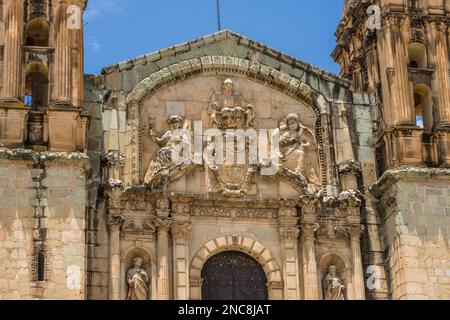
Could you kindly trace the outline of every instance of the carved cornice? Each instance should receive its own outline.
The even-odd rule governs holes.
[[[399,167],[401,168],[392,169],[385,172],[382,176],[369,190],[376,198],[381,198],[389,192],[391,186],[399,181],[413,181],[419,179],[422,181],[430,180],[428,181],[441,181],[450,182],[450,169],[444,168],[436,168],[414,167]]]

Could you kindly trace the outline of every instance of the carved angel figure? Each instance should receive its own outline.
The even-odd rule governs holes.
[[[179,144],[189,144],[190,138],[188,131],[183,129],[183,118],[179,116],[171,116],[168,121],[170,128],[161,138],[156,137],[155,133],[150,128],[150,137],[162,148],[157,151],[155,159],[151,161],[144,180],[146,183],[150,183],[158,175],[168,176],[170,169],[171,168],[178,165],[184,161],[182,152],[187,149]]]
[[[128,270],[126,276],[126,280],[129,287],[127,296],[126,300],[148,300],[149,284],[150,278],[147,272],[142,268],[144,261],[144,259],[140,257],[133,258],[133,263],[134,267]]]
[[[295,173],[305,176],[306,162],[306,153],[307,149],[311,144],[308,137],[309,131],[306,127],[302,125],[297,114],[291,114],[286,117],[284,126],[283,124],[280,129],[285,132],[280,139],[281,160],[284,161],[287,167],[295,171]]]
[[[243,97],[239,94],[234,92],[234,87],[232,79],[226,79],[222,87],[222,91],[214,94],[209,107],[210,125],[223,129],[227,129],[246,128],[254,126],[255,115],[253,106],[245,103]]]
[[[324,296],[325,300],[345,300],[344,293],[345,286],[341,278],[337,274],[336,266],[332,265],[329,268],[329,272],[325,278],[323,285],[324,289]]]

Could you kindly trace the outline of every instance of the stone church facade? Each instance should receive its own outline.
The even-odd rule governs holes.
[[[37,1],[0,0],[0,299],[62,299],[161,300],[244,299],[313,300],[450,299],[449,231],[450,225],[450,111],[448,14],[450,7],[445,1],[374,1],[382,9],[381,30],[370,30],[366,26],[368,1],[347,1],[336,33],[337,45],[332,57],[341,65],[341,76],[331,74],[234,32],[226,30],[104,68],[101,75],[83,75],[83,26],[73,27],[67,12],[85,9],[86,0]]]

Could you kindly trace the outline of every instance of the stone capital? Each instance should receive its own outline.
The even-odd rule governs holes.
[[[335,227],[335,231],[338,236],[342,237],[349,238],[353,241],[360,241],[361,236],[365,228],[364,226],[360,224],[355,224],[357,225],[337,226]]]
[[[348,225],[346,229],[349,235],[351,240],[354,240],[359,241],[365,229],[366,228],[362,225],[358,224],[359,225]]]
[[[352,160],[348,160],[350,161],[345,161],[338,164],[338,171],[340,175],[351,175],[358,176],[362,173],[361,165],[360,163]]]
[[[109,215],[107,219],[107,226],[110,233],[120,231],[120,229],[125,221],[124,217],[117,215]]]
[[[118,152],[111,151],[111,152],[102,155],[101,159],[102,163],[103,166],[120,168],[119,167],[124,167],[125,158]]]
[[[299,236],[300,231],[299,231],[297,227],[280,227],[279,230],[279,236],[281,241],[297,241]]]
[[[301,225],[301,236],[303,241],[306,240],[314,240],[316,236],[316,232],[320,229],[320,225],[316,223],[305,223]]]
[[[190,223],[182,223],[184,224],[177,223],[173,223],[171,226],[171,231],[173,238],[178,239],[187,239],[189,238],[192,227]]]
[[[158,232],[169,232],[170,229],[173,222],[173,220],[169,218],[157,218],[155,221],[155,226]]]
[[[320,210],[321,203],[321,199],[322,198],[314,196],[306,195],[300,197],[299,205],[301,206],[302,210],[302,214],[315,215],[316,215],[319,210]]]

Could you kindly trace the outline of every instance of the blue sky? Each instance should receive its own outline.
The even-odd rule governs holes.
[[[85,72],[91,74],[100,73],[102,67],[113,64],[180,43],[194,39],[217,31],[216,0],[89,0],[88,8],[85,14]],[[222,27],[242,34],[328,71],[338,73],[338,67],[332,60],[330,56],[335,44],[334,33],[341,14],[342,0],[220,0],[221,4]]]

